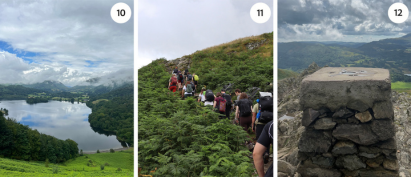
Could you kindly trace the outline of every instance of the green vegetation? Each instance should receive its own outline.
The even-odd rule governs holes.
[[[192,98],[181,100],[178,93],[173,93],[166,89],[170,75],[167,69],[176,66],[166,66],[167,60],[163,59],[158,59],[146,66],[139,69],[138,100],[138,128],[139,164],[140,174],[160,176],[251,176],[254,170],[251,159],[247,156],[251,154],[243,144],[247,138],[247,133],[239,126],[233,124],[227,119],[219,120],[219,114],[201,106]],[[272,92],[272,87],[266,84],[273,81],[272,32],[263,35],[240,39],[232,42],[209,48],[184,57],[190,59],[190,73],[196,73],[200,78],[198,85],[206,85],[208,89],[216,90],[229,82],[235,84],[235,88],[246,90],[250,87],[259,87],[263,90]],[[251,50],[247,49],[247,44],[260,42],[265,40],[262,45]]]
[[[26,99],[28,95],[33,94],[37,95],[37,93],[43,93],[43,91],[37,89],[29,88],[24,87],[20,85],[0,85],[0,100],[24,100]]]
[[[83,156],[72,159],[60,164],[54,164],[47,167],[45,162],[35,161],[26,161],[3,158],[0,158],[0,176],[31,176],[35,177],[37,176],[41,177],[46,176],[77,176],[81,177],[98,176],[133,176],[133,149],[130,150],[117,152],[115,153],[111,153],[89,154],[87,158]],[[104,170],[100,170],[102,165],[104,166]]]
[[[0,112],[0,157],[6,157],[14,159],[23,160],[45,161],[47,158],[50,162],[57,163],[64,162],[77,156],[78,154],[78,150],[77,143],[72,140],[68,139],[64,141],[51,136],[40,133],[37,130],[33,130],[26,126],[19,123],[14,119],[6,118],[4,117],[2,112]]]
[[[116,135],[118,140],[123,144],[123,146],[127,143],[129,147],[132,147],[134,143],[134,125],[133,121],[134,101],[133,94],[134,96],[134,86],[131,84],[127,84],[123,86],[105,94],[100,95],[89,98],[91,99],[85,104],[92,109],[92,113],[89,116],[89,120],[90,124],[94,131],[102,134],[111,135]]]
[[[29,97],[31,98],[27,98],[26,102],[29,104],[42,103],[47,103],[48,101],[48,99],[44,97]]]
[[[278,69],[278,80],[281,80],[285,78],[291,77],[298,76],[298,73],[294,72],[290,70],[284,69]]]
[[[399,92],[406,92],[410,94],[411,94],[411,82],[402,82],[396,81],[398,82],[392,82],[391,85],[391,89],[396,91]]]
[[[389,69],[392,82],[400,81],[407,82],[411,82],[411,77],[403,74],[406,73],[410,73],[411,63],[410,61],[411,55],[410,51],[411,47],[411,34],[398,38],[386,39],[358,45],[343,45],[329,44],[317,42],[299,42],[279,43],[278,48],[278,59],[279,68],[286,69],[290,69],[297,72],[301,71],[314,61],[321,67],[327,65],[333,67],[368,67]]]

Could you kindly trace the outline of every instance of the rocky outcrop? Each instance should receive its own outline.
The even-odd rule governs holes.
[[[178,70],[182,71],[186,69],[186,68],[190,69],[191,59],[192,58],[186,57],[182,57],[172,60],[165,60],[165,62],[164,64],[167,70],[167,72],[172,73],[172,71],[176,68],[174,67],[178,67]]]
[[[250,42],[252,43],[247,43],[246,46],[248,50],[252,50],[256,48],[257,48],[263,44],[268,40],[265,39],[260,40],[262,41]]]

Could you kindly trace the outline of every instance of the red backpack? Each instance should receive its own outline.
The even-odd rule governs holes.
[[[176,85],[177,83],[177,78],[173,76],[171,79],[171,83],[172,85]]]
[[[219,106],[219,112],[225,112],[226,110],[226,100],[224,99],[220,101]]]

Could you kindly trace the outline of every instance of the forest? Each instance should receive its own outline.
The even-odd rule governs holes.
[[[40,133],[36,130],[33,130],[26,125],[23,125],[19,123],[14,119],[4,117],[3,112],[0,112],[0,157],[4,157],[21,160],[40,161],[44,161],[48,160],[49,162],[56,163],[64,162],[70,159],[77,157],[78,153],[78,148],[77,143],[69,139],[65,140],[61,140],[56,138],[55,137]]]
[[[126,84],[110,92],[96,96],[90,97],[90,100],[85,104],[92,109],[92,113],[89,116],[89,120],[90,124],[94,131],[96,131],[102,134],[111,135],[116,135],[119,141],[127,143],[129,147],[133,147],[134,143],[134,125],[133,121],[134,117],[133,115],[134,109],[134,96],[134,88],[133,84]]]
[[[138,163],[141,174],[148,174],[158,176],[251,176],[254,170],[252,161],[248,156],[252,153],[243,145],[248,135],[241,127],[231,123],[229,119],[219,119],[219,114],[200,105],[196,100],[189,98],[182,100],[178,93],[174,94],[167,89],[170,74],[166,65],[167,59],[157,59],[148,65],[139,69],[138,74]],[[203,85],[216,92],[228,83],[232,83],[239,89],[246,90],[251,87],[259,87],[265,91],[273,91],[269,84],[273,79],[272,32],[250,38],[246,38],[206,49],[185,57],[191,60],[190,73],[195,73],[200,77],[198,91]],[[247,44],[265,40],[264,44],[253,50],[246,48]],[[155,173],[149,173],[156,168]]]
[[[33,98],[27,98],[26,103],[30,104],[43,103],[47,103],[48,101],[48,99],[44,97],[35,97]]]

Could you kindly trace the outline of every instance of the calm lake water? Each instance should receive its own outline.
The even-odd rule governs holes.
[[[78,103],[76,102],[73,104],[69,102],[51,101],[47,103],[39,103],[31,105],[27,104],[25,100],[14,100],[12,101],[0,101],[0,108],[4,108],[8,109],[9,113],[8,117],[14,118],[19,122],[25,125],[29,125],[30,128],[35,129],[42,133],[53,136],[59,139],[65,140],[66,139],[71,139],[78,143],[79,150],[88,151],[104,150],[112,148],[122,148],[121,144],[117,140],[115,136],[108,136],[94,132],[91,128],[88,119],[88,115],[91,114],[91,109],[87,107],[85,103]]]

